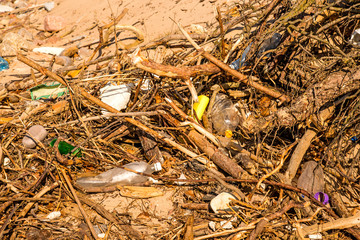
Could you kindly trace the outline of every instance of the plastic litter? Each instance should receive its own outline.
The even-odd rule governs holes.
[[[116,168],[109,170],[98,175],[94,177],[85,177],[77,179],[76,184],[84,188],[97,187],[101,187],[115,185],[138,185],[144,183],[148,181],[149,177],[142,175],[136,173],[131,171],[128,171],[122,168]],[[142,173],[151,174],[156,171],[160,171],[159,166],[161,164],[157,164],[149,165],[148,163],[140,161],[141,162],[135,162],[123,165],[123,167],[129,169]]]
[[[360,28],[355,30],[354,31],[352,34],[349,42],[353,45],[356,46],[360,46]]]
[[[209,228],[213,231],[215,232],[216,230],[216,222],[212,221],[209,221]]]
[[[48,10],[48,12],[52,10],[55,6],[55,2],[47,2],[43,4],[44,7],[47,12]]]
[[[324,179],[324,175],[323,170],[319,164],[318,166],[318,163],[314,161],[309,161],[305,163],[303,167],[303,171],[298,180],[297,186],[305,190],[313,195],[314,195],[318,192],[324,192],[324,183],[325,185]]]
[[[145,78],[142,83],[141,87],[139,88],[143,91],[148,91],[152,89],[151,83],[150,79],[146,78]],[[138,81],[136,84],[137,87],[138,83]]]
[[[209,98],[208,97],[204,95],[200,95],[199,97],[198,95],[198,102],[197,102],[193,104],[193,109],[195,112],[198,119],[201,120],[204,113],[209,102]]]
[[[220,221],[217,225],[217,222],[211,221],[209,223],[209,228],[214,231],[215,231],[219,228],[226,229],[232,229],[234,227],[232,223],[233,222],[237,220],[236,216],[235,218],[234,218],[230,220],[226,220]]]
[[[353,136],[352,138],[351,136],[351,141],[354,143],[356,143],[359,139],[360,136]]]
[[[272,37],[268,39],[265,40],[261,45],[258,52],[257,57],[259,57],[265,52],[276,48],[280,43],[282,36],[282,35],[278,33],[274,33]],[[266,56],[268,56],[267,54]]]
[[[128,103],[130,99],[131,94],[132,84],[113,85],[109,82],[106,86],[100,89],[100,93],[101,101],[120,111],[126,108]],[[103,108],[102,113],[107,115],[108,111],[104,109]]]
[[[211,121],[213,125],[213,127],[218,133],[222,135],[226,135],[230,133],[236,129],[240,122],[240,118],[238,110],[236,108],[232,102],[228,97],[228,96],[224,94],[218,93],[216,96],[214,104],[211,110]]]
[[[314,234],[308,235],[308,238],[311,240],[322,239],[322,237],[321,233],[316,233],[318,234]]]
[[[6,60],[1,57],[0,58],[0,71],[4,70],[9,69],[9,64]]]
[[[71,156],[81,157],[82,156],[80,147],[79,149],[78,147],[75,151],[73,151],[75,147],[75,146],[72,145],[64,141],[60,141],[58,145],[58,148],[61,155],[71,154]],[[57,140],[57,137],[50,142],[50,146],[54,146]]]
[[[238,59],[230,64],[229,67],[235,70],[237,70],[245,64],[248,52],[250,51],[252,44],[251,42],[245,49],[240,59]]]
[[[36,145],[37,144],[35,140],[39,141],[40,142],[45,139],[48,133],[46,129],[43,126],[39,125],[33,125],[28,131],[29,134],[26,134],[23,139],[22,142],[25,148],[34,148]]]
[[[325,193],[321,192],[317,192],[316,194],[315,192],[314,198],[321,202],[325,205],[329,203],[329,196]]]
[[[68,91],[66,87],[56,82],[48,82],[50,83],[46,83],[42,84],[30,89],[30,92],[32,100],[47,99],[51,99],[59,97],[67,93],[67,91]]]
[[[8,157],[4,157],[3,164],[4,168],[5,167],[9,166],[11,161]]]
[[[94,225],[93,227],[96,233],[99,238],[105,238],[106,234],[104,233],[103,232],[98,225]],[[106,227],[105,225],[105,229],[108,229]]]
[[[12,119],[13,121],[13,117],[0,117],[0,124],[2,124],[10,122]]]
[[[49,54],[53,55],[60,56],[60,55],[65,49],[66,48],[56,47],[40,47],[38,48],[34,48],[33,51],[34,52]]]
[[[178,179],[179,180],[186,180],[187,179],[185,175],[182,173],[181,174]],[[176,181],[176,184],[179,185],[183,185],[187,182],[177,181]]]
[[[220,222],[220,226],[224,229],[232,229],[233,227],[233,226],[231,221],[227,221],[225,220]]]

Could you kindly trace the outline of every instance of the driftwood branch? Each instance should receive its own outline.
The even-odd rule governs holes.
[[[131,62],[137,67],[143,70],[163,77],[176,78],[184,80],[184,82],[188,87],[190,91],[195,102],[198,101],[197,97],[197,93],[195,88],[192,83],[191,78],[201,75],[209,75],[214,74],[220,72],[220,69],[216,66],[212,64],[205,64],[193,66],[187,67],[189,66],[173,67],[175,66],[160,64],[155,62],[147,59],[141,55],[139,47],[133,53],[129,55]]]
[[[292,180],[295,176],[302,160],[313,139],[316,135],[316,131],[312,129],[308,129],[303,136],[299,142],[299,143],[295,149],[290,160],[288,167],[285,173],[285,179],[286,183],[290,184]],[[331,115],[334,108],[333,106],[330,107],[324,110],[319,114],[319,118],[323,121],[329,118]]]
[[[360,224],[360,214],[357,214],[351,217],[336,219],[336,220],[322,224],[316,224],[309,226],[303,228],[303,233],[307,235],[322,232],[335,229],[344,229],[353,227],[359,224]]]
[[[217,59],[209,53],[205,51],[191,39],[190,35],[185,31],[179,23],[177,23],[178,26],[181,31],[184,35],[197,51],[203,55],[203,56],[223,70],[236,78],[240,81],[251,86],[260,91],[263,92],[268,95],[278,99],[283,102],[289,102],[290,98],[284,94],[280,93],[277,91],[264,86],[258,83],[256,78],[254,77],[249,77],[229,67],[229,66]]]
[[[297,99],[288,107],[282,108],[275,113],[275,118],[280,126],[289,127],[293,126],[298,122],[303,121],[308,118],[313,114],[317,112],[324,104],[329,103],[338,97],[342,95],[352,91],[358,89],[360,85],[360,70],[357,70],[352,73],[340,72],[332,74],[324,80],[310,88],[306,90],[306,92]]]
[[[270,222],[271,221],[282,216],[283,215],[292,208],[302,208],[306,205],[310,205],[307,203],[296,203],[293,201],[291,201],[279,211],[272,214],[268,215],[259,221],[259,222],[256,226],[256,227],[251,233],[248,239],[249,240],[255,240],[258,235],[262,233],[264,229]]]
[[[292,102],[290,106],[280,108],[274,114],[267,117],[246,119],[240,124],[250,132],[262,131],[276,126],[287,127],[293,127],[296,123],[304,121],[317,112],[326,104],[331,102],[338,97],[355,90],[360,87],[360,70],[356,70],[352,73],[338,72],[330,75],[324,80],[307,89],[304,94],[303,94]]]

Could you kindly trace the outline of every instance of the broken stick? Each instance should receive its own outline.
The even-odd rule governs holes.
[[[249,77],[235,70],[230,68],[229,66],[217,59],[202,48],[194,41],[193,41],[189,35],[182,27],[179,23],[176,23],[181,31],[184,35],[197,51],[203,55],[203,56],[216,65],[220,68],[227,72],[241,81],[268,95],[278,99],[282,102],[290,102],[290,97],[277,91],[264,86],[254,81],[254,80],[258,80],[254,77]]]

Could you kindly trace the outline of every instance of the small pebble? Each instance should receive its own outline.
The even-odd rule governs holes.
[[[68,109],[69,109],[69,102],[65,100],[57,102],[53,106],[52,104],[52,109],[54,114],[58,114]]]
[[[10,103],[15,103],[19,102],[20,99],[18,99],[20,98],[15,95],[9,95],[8,98]]]
[[[59,31],[65,28],[66,22],[65,18],[58,16],[49,15],[45,17],[44,22],[44,30],[47,31],[51,32],[54,31]]]
[[[44,140],[48,133],[44,127],[40,125],[34,125],[28,130],[29,134],[25,135],[22,141],[23,144],[25,148],[34,148],[36,145],[36,143],[32,138],[32,137],[37,140],[38,141],[40,141]],[[29,136],[33,136],[31,137]]]

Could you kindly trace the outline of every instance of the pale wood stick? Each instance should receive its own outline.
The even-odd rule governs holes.
[[[96,240],[98,237],[97,233],[96,233],[92,224],[90,220],[82,206],[80,201],[75,191],[75,190],[72,185],[71,182],[64,169],[60,169],[61,172],[72,194],[77,204],[79,209],[85,220],[91,232],[91,233]]]
[[[292,155],[287,169],[284,175],[285,177],[284,181],[288,184],[290,184],[292,180],[295,176],[302,160],[305,154],[311,143],[312,139],[316,136],[317,132],[312,129],[308,129],[303,136],[296,147],[293,154]],[[322,122],[329,118],[331,116],[334,109],[334,105],[321,111],[319,115],[319,121]]]
[[[351,217],[346,218],[342,218],[329,222],[322,224],[316,224],[303,228],[303,233],[306,235],[318,233],[334,229],[341,229],[350,228],[359,224],[360,224],[360,213],[357,214]]]

